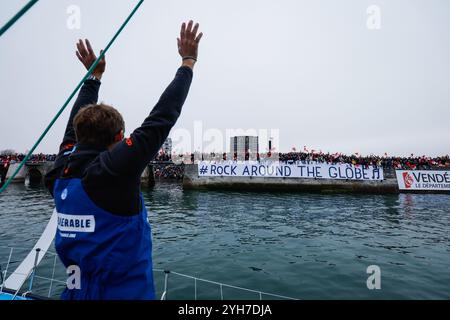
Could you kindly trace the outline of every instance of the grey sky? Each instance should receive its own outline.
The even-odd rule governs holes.
[[[213,128],[224,130],[230,128],[280,129],[280,149],[286,151],[295,146],[298,150],[305,145],[316,150],[345,152],[434,155],[450,153],[450,2],[446,0],[407,0],[385,1],[345,0],[275,1],[260,0],[196,1],[166,0],[162,1],[146,1],[108,53],[107,66],[100,94],[100,100],[117,107],[126,120],[127,134],[140,124],[172,78],[180,62],[176,48],[176,39],[181,21],[191,18],[199,22],[204,33],[192,88],[176,128],[192,130],[194,121],[202,120],[204,129]],[[75,0],[68,1],[42,0],[0,39],[0,118],[0,149],[11,148],[23,152],[31,146],[85,73],[74,53],[76,39],[89,37],[96,51],[105,46],[137,1]],[[56,152],[69,114],[68,107],[37,151]],[[4,23],[28,1],[0,1],[0,24]],[[378,5],[381,9],[381,30],[369,30],[366,25],[368,5]],[[73,4],[81,7],[81,30],[67,29],[67,7]]]

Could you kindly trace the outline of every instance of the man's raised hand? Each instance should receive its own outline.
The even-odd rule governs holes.
[[[192,20],[187,23],[183,23],[181,27],[180,36],[177,40],[178,46],[178,51],[180,55],[183,59],[183,66],[188,66],[192,68],[197,60],[198,54],[198,49],[199,43],[203,35],[204,34],[200,32],[197,36],[197,33],[200,25],[196,22],[195,26]]]
[[[76,43],[77,48],[76,55],[86,68],[88,70],[92,65],[97,58],[88,39],[85,39],[85,43],[81,39]],[[105,71],[106,65],[106,61],[104,56],[99,62],[96,67],[92,73],[96,78],[100,80],[102,76]]]

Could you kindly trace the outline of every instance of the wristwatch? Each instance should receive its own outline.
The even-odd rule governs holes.
[[[91,73],[86,80],[92,80],[100,82],[100,80],[93,75]]]

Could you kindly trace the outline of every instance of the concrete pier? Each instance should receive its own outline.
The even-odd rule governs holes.
[[[15,182],[24,183],[22,182],[31,183],[43,183],[43,179],[46,174],[52,169],[54,162],[52,161],[47,161],[45,162],[28,162],[23,166],[15,177],[11,182]],[[5,180],[9,179],[13,174],[19,166],[20,164],[19,162],[10,164],[6,175]]]
[[[13,182],[24,182],[25,180],[25,171],[26,167],[24,165],[12,181]],[[9,179],[11,177],[18,167],[20,163],[16,162],[18,163],[12,163],[10,164],[6,174],[5,180]]]
[[[385,178],[383,181],[366,181],[344,180],[318,179],[292,178],[256,177],[198,177],[198,165],[193,164],[189,165],[185,165],[183,184],[184,189],[216,189],[243,190],[265,190],[288,191],[303,191],[333,193],[337,192],[360,193],[373,193],[380,194],[399,193],[398,186],[394,170],[385,170],[384,174]]]
[[[150,187],[150,188],[155,186],[155,181],[153,167],[154,166],[151,165],[147,166],[141,176],[141,185],[142,185],[146,187]]]
[[[19,172],[12,181],[14,183],[31,183],[36,184],[43,183],[45,175],[53,168],[54,162],[52,161],[48,161],[46,162],[28,162],[23,166]],[[150,165],[145,168],[144,172],[142,173],[141,180],[142,185],[152,187],[155,185],[155,180],[153,171],[153,167]],[[17,162],[17,163],[10,164],[4,179],[5,181],[11,177],[21,163]]]

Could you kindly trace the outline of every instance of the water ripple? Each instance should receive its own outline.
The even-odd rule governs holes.
[[[324,299],[349,298],[450,299],[450,220],[450,195],[369,195],[300,194],[257,192],[183,191],[179,184],[160,184],[153,190],[143,190],[153,231],[154,265],[209,279],[305,299],[314,298]],[[11,245],[32,246],[42,231],[53,209],[52,199],[44,189],[13,185],[0,196],[0,246]],[[377,293],[366,288],[366,267],[372,264],[380,266],[382,273],[382,290]],[[192,283],[176,284],[179,290],[191,288]],[[7,252],[0,250],[0,261],[4,263]]]

